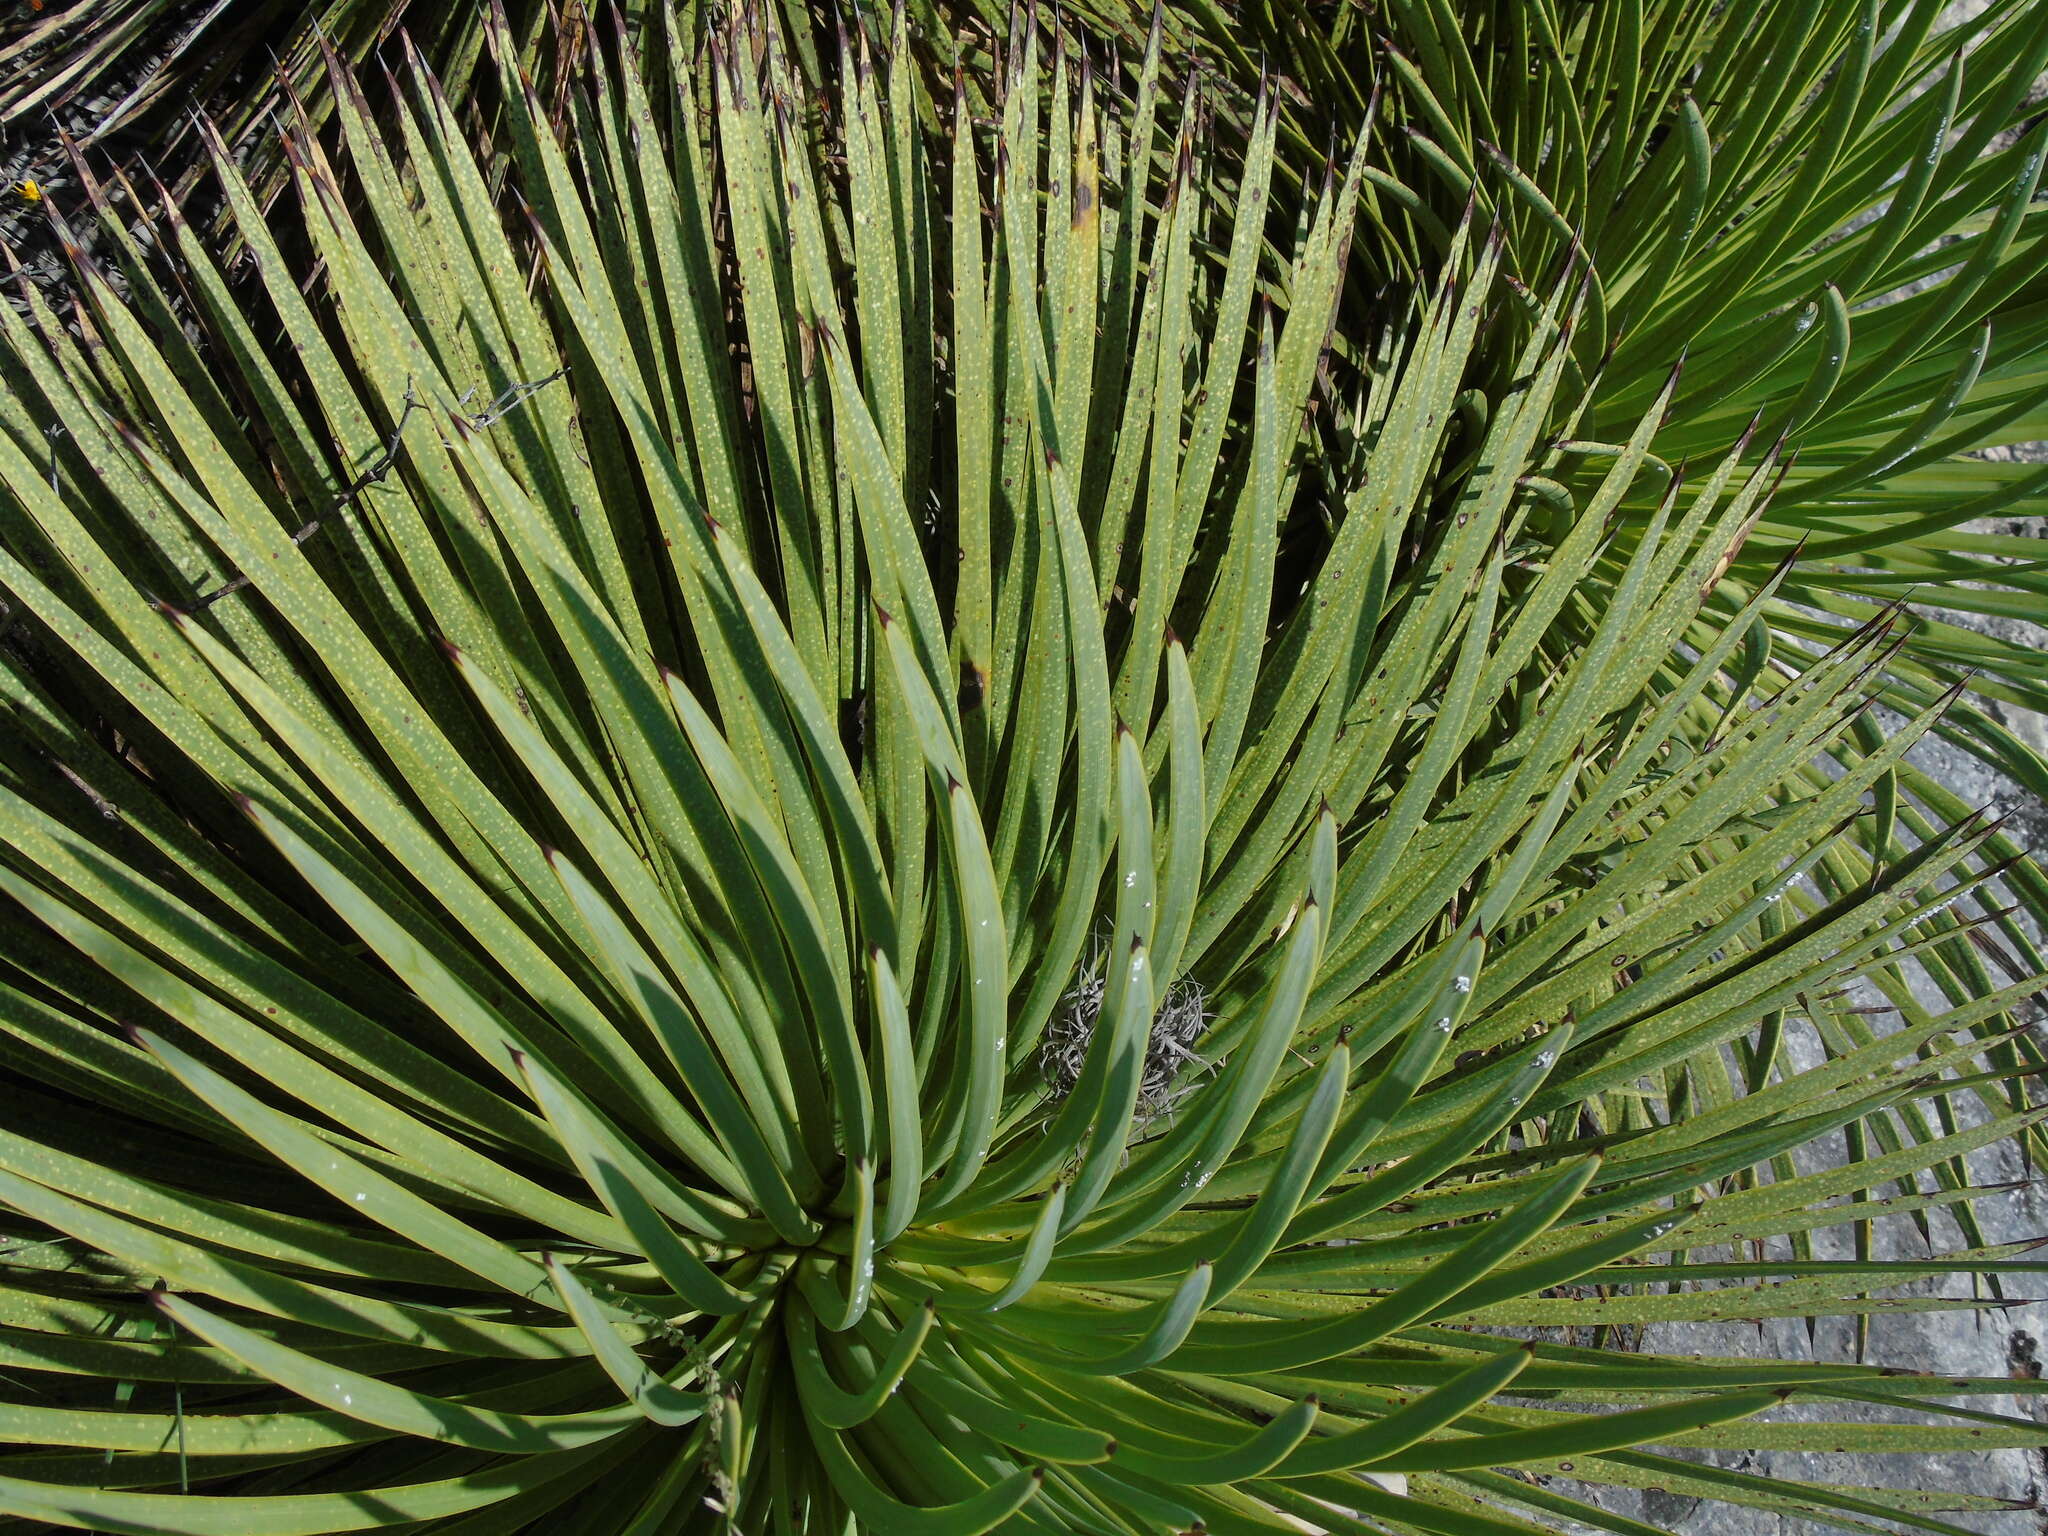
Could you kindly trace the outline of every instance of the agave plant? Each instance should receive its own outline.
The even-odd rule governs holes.
[[[0,1513],[97,1532],[1165,1532],[1646,1530],[1553,1482],[1662,1487],[1857,1529],[1961,1530],[1942,1514],[1999,1507],[1970,1492],[1878,1493],[1712,1466],[1687,1447],[2034,1448],[2048,1431],[1968,1403],[2017,1384],[1830,1363],[1666,1358],[1573,1347],[1559,1322],[1867,1316],[1987,1302],[1893,1292],[1911,1279],[2039,1271],[1977,1231],[1971,1154],[2035,1132],[2023,1007],[2040,972],[1987,823],[1926,801],[1901,766],[1942,700],[1877,741],[1858,737],[1869,684],[1900,643],[1886,616],[1793,666],[1757,639],[1791,566],[1722,595],[1784,466],[1737,429],[1691,482],[1657,469],[1684,378],[1671,367],[1593,479],[1546,472],[1593,399],[1573,379],[1596,293],[1580,267],[1535,290],[1505,268],[1511,230],[1475,201],[1427,279],[1365,296],[1345,281],[1384,174],[1367,133],[1320,179],[1284,146],[1277,98],[1196,100],[1154,45],[1113,71],[1019,23],[995,77],[931,98],[906,23],[844,39],[833,100],[812,100],[770,14],[621,37],[581,61],[558,128],[501,16],[488,29],[506,120],[487,154],[418,58],[380,109],[332,55],[337,147],[299,120],[284,145],[316,273],[290,262],[218,134],[213,169],[255,276],[238,290],[170,199],[146,251],[90,183],[126,297],[78,244],[75,306],[0,310],[0,589],[8,603],[0,766],[0,1045],[11,1090],[0,1140]],[[1816,1257],[1815,1233],[1870,1230],[1878,1212],[1955,1218],[1963,1246],[1921,1262]],[[1880,1403],[1915,1422],[1877,1430],[1778,1409]],[[1793,1155],[1839,1134],[1851,1163],[1815,1172]]]

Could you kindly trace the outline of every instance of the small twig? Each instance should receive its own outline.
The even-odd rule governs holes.
[[[507,387],[480,413],[469,418],[469,424],[472,429],[481,429],[494,424],[522,404],[529,397],[550,384],[565,376],[567,370],[565,365],[542,378],[529,382],[517,382]],[[470,396],[464,395],[464,404]]]
[[[342,511],[370,486],[381,483],[396,464],[402,436],[413,412],[425,409],[409,377],[399,418],[375,461],[338,494],[325,510],[290,535],[293,544],[302,545],[319,530],[327,518]],[[485,429],[522,405],[527,398],[566,375],[567,367],[562,367],[538,380],[511,384],[481,413],[467,419],[470,429]],[[251,577],[240,573],[225,584],[194,599],[190,611],[199,611],[251,584]],[[472,387],[457,403],[467,404],[477,391]]]
[[[402,435],[411,415],[422,406],[409,379],[403,398],[403,408],[397,423],[375,462],[346,487],[323,512],[310,520],[290,536],[294,545],[302,544],[319,530],[326,518],[339,511],[370,485],[381,483],[395,463]],[[196,612],[252,584],[248,574],[239,574],[227,583],[196,598],[191,605],[191,611]]]

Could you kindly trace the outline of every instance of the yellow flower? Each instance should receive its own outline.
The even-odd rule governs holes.
[[[43,193],[38,183],[32,179],[24,178],[19,185],[19,190],[24,200],[31,202],[42,201]]]

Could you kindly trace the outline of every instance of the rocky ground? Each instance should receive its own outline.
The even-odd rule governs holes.
[[[1984,1536],[2048,1536],[2048,1451],[1995,1450],[1933,1457],[1872,1454],[1694,1453],[1721,1465],[1835,1483],[1881,1501],[1886,1486],[1914,1485],[2011,1500],[2011,1511],[1937,1516]],[[1865,1358],[1874,1363],[1933,1373],[2039,1379],[2048,1353],[2048,1273],[2007,1288],[2019,1305],[1979,1311],[1880,1314],[1870,1319]],[[1664,1325],[1648,1329],[1640,1347],[1650,1352],[1831,1361],[1856,1359],[1852,1327],[1844,1320],[1823,1325],[1810,1337],[1802,1322],[1769,1320],[1759,1325]],[[1679,1536],[1820,1536],[1839,1527],[1652,1491],[1614,1493],[1600,1493],[1604,1506]],[[1966,753],[1930,737],[1913,750],[1916,762],[1967,800],[2009,817],[2013,836],[2039,858],[2048,858],[2048,805]],[[1976,1183],[2020,1186],[1982,1202],[1977,1211],[1988,1243],[2029,1242],[2048,1238],[2048,1183],[2009,1146],[1999,1146],[1969,1159]],[[1952,1220],[1936,1212],[1929,1245],[1909,1218],[1878,1226],[1879,1257],[1918,1258],[1965,1242]],[[1941,617],[2000,637],[2048,648],[2048,612],[2035,622],[1943,612]],[[1992,704],[1989,711],[2027,746],[2048,755],[2048,717]],[[1969,1400],[1972,1408],[2048,1421],[2048,1396]],[[1825,1408],[1789,1409],[1782,1416],[1869,1423],[1885,1419],[1882,1410],[1833,1403]],[[2048,521],[2003,519],[1983,523],[1980,531],[2048,538]],[[1987,451],[1986,457],[2048,463],[2048,443],[2025,443]],[[1969,1295],[1968,1284],[1948,1281],[1915,1288],[1920,1295]],[[1831,1249],[1817,1241],[1817,1257],[1849,1256],[1847,1235],[1835,1234]],[[1962,0],[1943,15],[1945,23],[1981,9],[1987,0]],[[1819,1147],[1813,1166],[1824,1165],[1828,1149]]]
[[[1916,1485],[2012,1500],[2017,1507],[2007,1511],[1938,1516],[1984,1536],[2048,1536],[2048,1451],[2004,1450],[1940,1455],[1697,1452],[1697,1458],[1752,1472],[1795,1476],[1842,1485],[1879,1500],[1886,1486]],[[1871,1317],[1865,1359],[1874,1363],[1939,1374],[2041,1378],[2048,1353],[2048,1276],[2019,1278],[2007,1291],[2020,1304],[1988,1310],[1882,1314]],[[1672,1324],[1647,1329],[1640,1346],[1647,1352],[1829,1361],[1855,1360],[1854,1332],[1847,1321],[1828,1322],[1810,1337],[1803,1321],[1768,1320],[1760,1324]],[[1601,1491],[1603,1506],[1679,1536],[1817,1536],[1840,1528],[1658,1491]],[[1916,761],[1967,800],[2011,817],[2015,837],[2039,856],[2048,856],[2048,805],[1964,753],[1930,737],[1915,749]],[[2021,1186],[1981,1202],[1978,1209],[1988,1243],[2027,1242],[2048,1238],[2048,1181],[2003,1145],[1969,1159],[1977,1184]],[[1908,1217],[1878,1226],[1878,1256],[1911,1259],[1966,1245],[1952,1219],[1936,1212],[1929,1244]],[[1943,617],[2008,638],[2048,646],[2048,613],[2036,624],[1947,613]],[[1882,1410],[1840,1403],[1790,1408],[1775,1416],[1874,1424],[1890,1417]],[[2034,749],[2048,754],[2048,717],[1992,707],[2004,725]],[[1971,1408],[2048,1420],[2048,1397],[1967,1400]],[[2048,538],[2048,527],[2038,520],[2002,520],[1989,530]],[[1897,1294],[1969,1296],[1967,1282],[1932,1282]],[[1850,1257],[1848,1236],[1822,1233],[1815,1257]],[[2024,444],[1996,454],[2048,462],[2048,444]],[[1838,1144],[1816,1148],[1812,1166],[1823,1167]]]
[[[1835,1483],[1880,1500],[1887,1485],[1947,1489],[2015,1501],[2011,1511],[1941,1516],[1985,1536],[2037,1536],[2048,1531],[2048,1454],[2023,1449],[1937,1455],[1693,1451],[1692,1457],[1735,1469]],[[1871,1318],[1865,1359],[1873,1363],[1932,1373],[2039,1378],[2048,1341],[2048,1312],[2041,1283],[2024,1276],[2010,1290],[2023,1304],[1997,1310],[1880,1314]],[[1759,1324],[1682,1324],[1651,1327],[1640,1344],[1649,1353],[1842,1362],[1856,1359],[1853,1329],[1846,1319],[1822,1323],[1811,1338],[1801,1320],[1766,1320]],[[1612,1510],[1683,1536],[1817,1536],[1840,1528],[1658,1491],[1601,1491],[1599,1501]],[[2025,1187],[1985,1200],[1978,1208],[1988,1241],[2030,1241],[2048,1233],[2048,1194],[2008,1146],[1971,1158],[1972,1172],[1982,1184],[2029,1180]],[[1930,1245],[1907,1218],[1878,1226],[1878,1255],[1909,1260],[1965,1245],[1952,1220],[1936,1214]],[[1882,1409],[1846,1403],[1794,1404],[1772,1416],[1869,1425],[1896,1419]],[[1973,1409],[2048,1419],[2041,1398],[2018,1397],[1957,1400]],[[1968,1283],[1932,1282],[1893,1294],[1968,1296]],[[1828,1234],[1816,1242],[1816,1257],[1850,1257],[1847,1234]]]

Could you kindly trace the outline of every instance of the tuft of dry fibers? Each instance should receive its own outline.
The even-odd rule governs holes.
[[[1187,1069],[1212,1065],[1194,1049],[1212,1016],[1201,983],[1185,975],[1170,984],[1153,1018],[1138,1094],[1137,1117],[1140,1126],[1172,1111],[1193,1089]],[[1099,945],[1088,957],[1046,1029],[1039,1052],[1041,1069],[1053,1104],[1063,1100],[1078,1082],[1102,1011],[1105,989],[1104,954]]]

